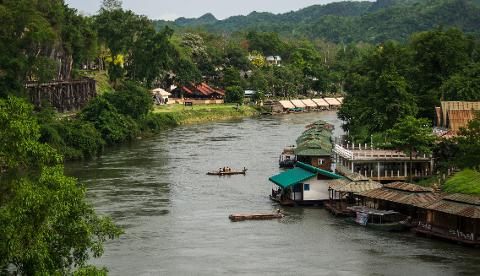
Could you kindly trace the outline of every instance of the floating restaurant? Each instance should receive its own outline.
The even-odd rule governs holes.
[[[432,156],[426,155],[416,156],[410,161],[410,157],[404,153],[393,150],[389,150],[377,149],[367,144],[344,144],[336,143],[333,149],[338,169],[341,170],[358,173],[373,180],[381,182],[404,181],[409,178],[409,166],[412,161],[412,179],[420,179],[427,178],[432,176],[434,162]]]
[[[343,177],[329,171],[323,170],[301,162],[297,162],[294,168],[271,177],[269,179],[275,186],[272,190],[271,199],[278,202],[282,205],[286,206],[305,205],[321,205],[324,201],[329,199],[328,185],[328,181],[332,179],[339,179]]]
[[[332,164],[332,136],[333,126],[323,121],[318,121],[309,125],[308,125],[306,130],[296,139],[297,146],[294,151],[296,156],[296,160],[328,171],[333,171]]]
[[[480,246],[480,197],[461,194],[452,194],[443,197],[439,200],[433,202],[424,206],[421,210],[418,225],[414,230],[418,234],[423,234],[429,236],[436,237],[453,241],[468,245]]]
[[[325,203],[326,209],[330,211],[333,215],[338,216],[349,216],[351,213],[348,208],[359,204],[356,195],[363,192],[383,187],[382,184],[371,180],[361,175],[354,173],[349,173],[344,175],[344,178],[339,179],[330,181],[329,186],[329,201]]]

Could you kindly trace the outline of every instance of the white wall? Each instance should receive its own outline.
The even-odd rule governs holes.
[[[304,196],[303,200],[305,201],[312,200],[325,200],[329,199],[329,191],[328,193],[329,181],[327,180],[317,180],[316,177],[303,182],[305,184],[310,184],[310,189],[311,190],[307,191],[304,190]]]

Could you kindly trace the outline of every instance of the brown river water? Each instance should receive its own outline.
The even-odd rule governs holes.
[[[377,275],[480,275],[480,249],[465,248],[455,244],[418,237],[410,233],[388,233],[368,230],[333,217],[324,209],[317,207],[283,209],[287,216],[281,220],[263,221],[229,222],[228,214],[240,212],[270,212],[280,207],[268,199],[272,186],[267,179],[278,172],[278,156],[284,147],[293,144],[308,123],[323,119],[336,125],[336,135],[340,133],[340,123],[334,112],[256,118],[182,126],[144,140],[110,149],[101,157],[92,161],[73,162],[66,165],[66,174],[77,177],[87,187],[89,200],[100,214],[109,214],[125,231],[121,238],[106,243],[104,256],[91,262],[96,265],[107,267],[112,275]],[[224,166],[241,169],[245,166],[249,169],[247,175],[226,177],[207,176],[206,172]]]

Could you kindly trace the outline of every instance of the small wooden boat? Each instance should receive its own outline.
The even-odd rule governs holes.
[[[220,176],[235,175],[239,175],[241,174],[246,175],[247,170],[246,168],[241,171],[225,171],[221,170],[217,171],[207,172],[207,175],[216,175]]]
[[[233,222],[243,221],[248,220],[266,220],[279,219],[284,217],[284,214],[282,213],[279,210],[275,213],[267,213],[247,214],[230,214],[229,219]]]

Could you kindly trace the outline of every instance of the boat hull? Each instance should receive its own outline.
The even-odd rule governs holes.
[[[219,176],[236,175],[246,175],[246,171],[241,171],[243,172],[208,172],[207,175],[215,175]]]
[[[349,217],[345,219],[351,223],[371,229],[376,230],[390,232],[400,232],[408,230],[410,228],[408,225],[401,222],[381,223],[382,224],[374,223],[367,223],[367,225],[366,226],[358,224],[355,219],[355,217]]]

